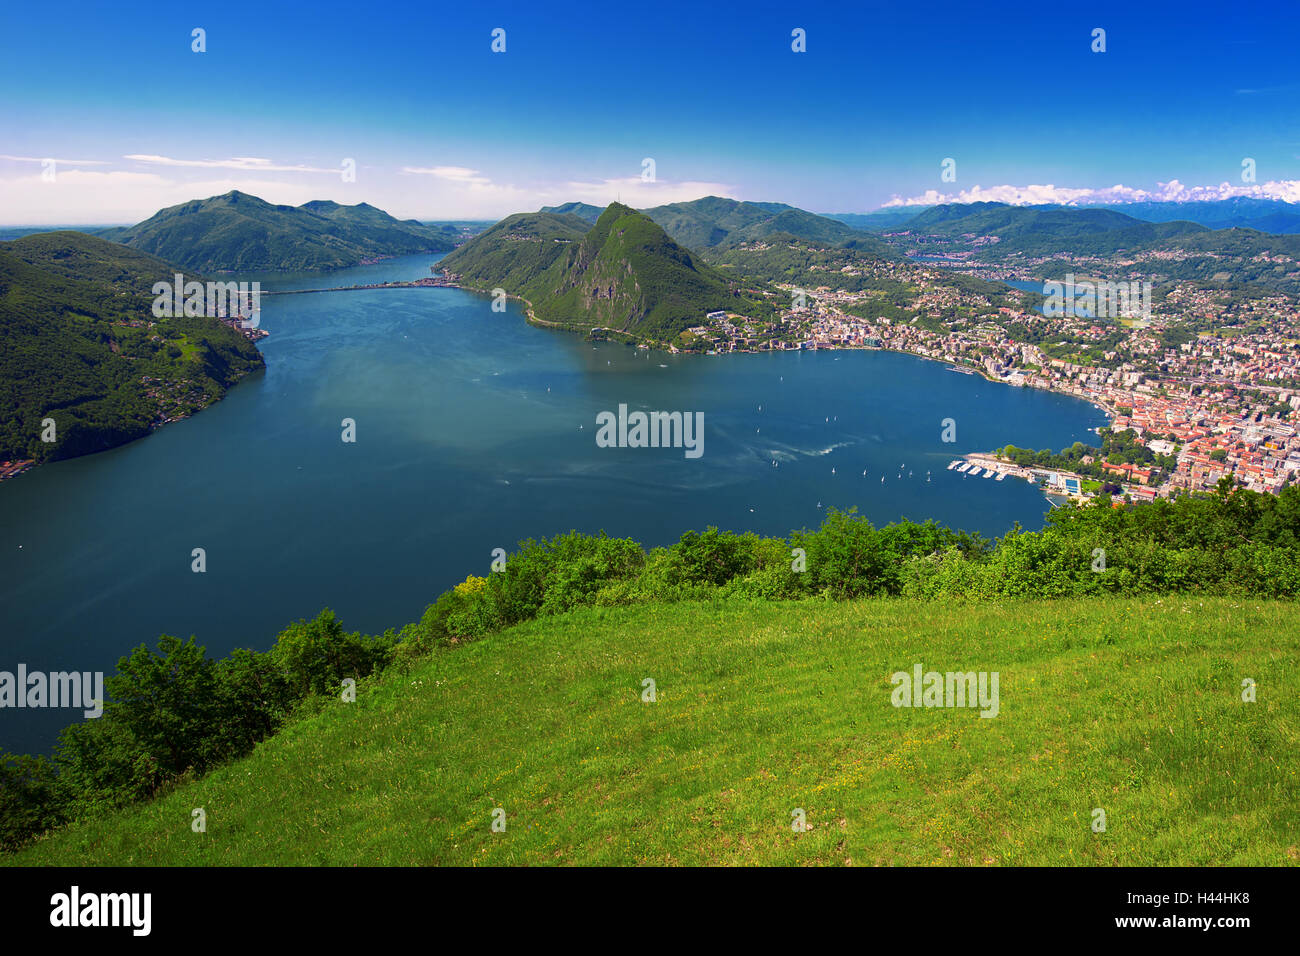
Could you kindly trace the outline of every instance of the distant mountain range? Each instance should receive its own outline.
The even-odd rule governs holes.
[[[32,235],[0,244],[0,459],[61,459],[103,450],[143,436],[160,420],[184,416],[215,401],[248,372],[265,367],[260,352],[244,335],[215,318],[182,316],[154,321],[152,284],[170,280],[177,266],[123,245],[81,233],[67,231]],[[42,441],[45,419],[54,420],[54,442]]]
[[[669,342],[690,326],[704,323],[707,311],[733,311],[753,316],[768,316],[773,310],[765,301],[742,294],[739,284],[729,280],[676,241],[649,216],[614,202],[592,224],[576,211],[588,211],[570,203],[562,212],[544,211],[512,215],[442,259],[440,266],[460,277],[463,284],[484,290],[499,288],[530,301],[535,317],[544,322],[585,331],[598,328],[627,332],[641,338]]]
[[[837,220],[857,230],[872,232],[885,231],[902,225],[930,207],[931,206],[907,206],[879,210],[868,213],[826,213],[825,217]]]
[[[366,203],[347,207],[331,201],[313,201],[300,206],[274,205],[244,192],[236,191],[171,207],[132,227],[101,230],[98,235],[200,272],[319,271],[352,266],[373,258],[452,250],[461,232],[452,225],[428,226],[416,220],[399,220]]]
[[[1151,222],[1182,220],[1194,222],[1212,229],[1220,229],[1237,227],[1278,234],[1300,233],[1300,204],[1280,200],[1237,197],[1211,201],[1127,203],[1117,207],[1091,207],[1096,208],[1116,208],[1128,215]]]
[[[887,247],[876,237],[836,219],[820,216],[783,203],[769,202],[747,202],[711,196],[701,199],[649,208],[641,212],[662,227],[674,242],[696,251],[714,248],[733,248],[747,242],[760,241],[777,237],[787,237],[823,245],[839,245],[887,254]],[[602,213],[601,208],[582,203],[568,203],[561,206],[543,207],[542,212],[575,215],[593,224]]]
[[[1191,222],[1151,223],[1112,209],[1051,206],[1017,206],[1001,203],[979,202],[968,204],[943,204],[925,210],[898,228],[917,233],[954,236],[965,234],[995,235],[1012,244],[1049,237],[1056,241],[1077,239],[1081,237],[1123,233],[1134,241],[1151,241],[1169,235],[1205,231],[1205,227]]]
[[[1242,227],[1212,228],[1190,221],[1147,222],[1112,208],[1049,206],[1015,206],[999,203],[943,204],[928,209],[891,233],[896,248],[913,247],[947,253],[960,249],[984,263],[1018,264],[1042,272],[1089,266],[1083,261],[1118,256],[1112,267],[1117,273],[1136,270],[1158,282],[1192,280],[1220,285],[1249,285],[1300,295],[1300,235],[1269,233]],[[982,243],[981,237],[997,236],[997,243]]]
[[[1056,210],[1067,211],[1099,210],[1113,212],[1146,222],[1188,221],[1213,229],[1238,227],[1279,234],[1300,233],[1300,204],[1280,200],[1237,197],[1228,199],[1181,202],[1141,202],[1114,204],[1093,204],[1080,206],[1056,204],[1016,205],[993,203],[946,204],[946,208],[967,209],[993,206],[1037,211]],[[836,219],[858,230],[876,232],[911,228],[918,218],[936,207],[919,205],[884,209],[869,213],[827,214],[827,218]]]

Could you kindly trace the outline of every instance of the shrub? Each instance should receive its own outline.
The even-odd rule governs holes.
[[[62,823],[65,818],[65,795],[59,783],[54,766],[44,756],[18,756],[0,751],[0,851],[9,851],[19,847],[35,836]]]
[[[359,679],[386,665],[391,658],[392,645],[384,638],[368,638],[358,632],[346,634],[332,610],[325,609],[312,621],[299,620],[281,632],[271,653],[273,660],[282,673],[292,693],[299,698],[311,693],[328,694],[337,692],[344,677]]]
[[[738,534],[720,531],[711,525],[702,533],[688,530],[669,550],[669,578],[676,578],[675,583],[721,586],[736,577],[750,572],[758,566],[762,540],[753,533]]]

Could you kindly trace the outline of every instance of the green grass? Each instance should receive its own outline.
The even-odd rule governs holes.
[[[1300,610],[1290,604],[1242,599],[1153,598],[954,605],[902,601],[678,604],[582,611],[534,621],[479,642],[440,651],[409,669],[360,686],[356,703],[329,701],[241,760],[146,804],[54,834],[6,861],[24,864],[620,864],[1295,865],[1300,841]],[[974,709],[894,709],[889,675],[919,662],[928,669],[1000,672],[1000,714],[987,720]],[[207,812],[207,833],[191,832],[191,808]],[[1094,807],[1105,809],[1107,830],[1096,834],[1089,827]],[[658,701],[641,702],[641,680],[656,680]],[[792,832],[793,809],[804,808],[810,830]],[[1241,682],[1257,681],[1257,703],[1241,701]],[[495,807],[506,810],[506,831],[490,830]]]

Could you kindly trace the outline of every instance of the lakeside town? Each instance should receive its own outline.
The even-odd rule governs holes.
[[[1254,491],[1277,493],[1300,474],[1300,440],[1293,420],[1300,403],[1300,303],[1282,293],[1248,296],[1188,282],[1170,283],[1149,315],[1100,318],[1081,311],[1049,317],[1028,304],[1032,297],[1010,288],[1006,296],[1019,304],[997,304],[988,296],[951,285],[951,273],[914,264],[882,261],[873,267],[878,284],[907,283],[914,291],[899,315],[874,315],[879,290],[849,291],[828,284],[805,290],[782,284],[795,303],[768,324],[725,312],[710,312],[701,325],[688,329],[687,349],[719,353],[743,351],[858,348],[891,350],[944,362],[1007,386],[1045,389],[1089,401],[1108,413],[1110,433],[1128,433],[1139,453],[1135,456],[1082,455],[1076,471],[1051,461],[1041,468],[1000,455],[965,457],[985,468],[1035,481],[1051,493],[1078,499],[1102,493],[1137,502],[1213,490],[1225,476]]]

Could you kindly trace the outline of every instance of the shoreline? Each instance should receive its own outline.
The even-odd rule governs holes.
[[[939,363],[964,373],[977,375],[987,382],[1013,388],[1029,388],[1085,402],[1102,412],[1106,419],[1105,425],[1092,429],[1096,433],[1100,427],[1113,427],[1118,415],[1117,410],[1108,406],[1103,399],[1093,396],[1082,396],[1070,391],[1033,385],[1016,386],[1007,381],[991,377],[984,368],[896,348],[861,346],[844,346],[827,344],[810,350],[798,349],[749,349],[704,353],[681,350],[667,354],[698,354],[703,355],[780,353],[807,351],[854,351],[887,352]],[[506,293],[507,298],[525,303],[525,319],[532,325],[583,334],[582,328],[537,319],[531,302],[521,296]],[[658,343],[631,332],[611,330],[636,340],[636,347],[645,347],[652,350],[665,351]],[[440,287],[455,288],[489,296],[489,291],[454,281],[449,281]]]
[[[965,374],[975,374],[988,382],[1014,388],[1031,388],[1089,403],[1106,417],[1106,424],[1091,430],[1099,433],[1101,427],[1112,427],[1118,415],[1116,410],[1109,407],[1102,399],[1092,396],[1082,396],[1062,390],[1028,385],[1016,386],[1006,381],[988,376],[987,369],[899,349],[882,347],[825,345],[812,350],[889,352],[917,359],[933,361]],[[1071,493],[1067,491],[1048,491],[1045,485],[1029,470],[989,452],[973,452],[957,456],[968,461],[992,462],[1002,467],[991,469],[1028,482],[1043,492],[1045,500],[1054,508],[1059,507],[1065,502],[1081,505],[1093,501],[1095,496]],[[506,293],[507,297],[525,303],[525,318],[531,325],[581,333],[581,329],[541,320],[536,317],[531,302],[521,296]],[[772,353],[805,350],[787,349],[753,350],[746,349],[723,353],[699,353],[704,354],[761,354],[765,351]],[[638,347],[647,347],[654,351],[657,345],[631,332],[618,332],[638,340]],[[479,294],[491,294],[478,288],[452,282],[446,285]],[[1064,472],[1059,473],[1078,479],[1081,487],[1086,477]],[[679,350],[676,354],[691,354]]]
[[[9,467],[0,467],[0,483],[34,471],[42,465],[84,458],[121,448],[145,439],[166,426],[187,420],[209,409],[225,399],[229,393],[253,374],[267,371],[264,357],[262,367],[247,372],[222,390],[221,394],[209,402],[192,410],[187,414],[149,423],[144,432],[108,446],[65,458],[29,459],[15,459],[6,463]],[[263,333],[263,337],[270,333]]]

